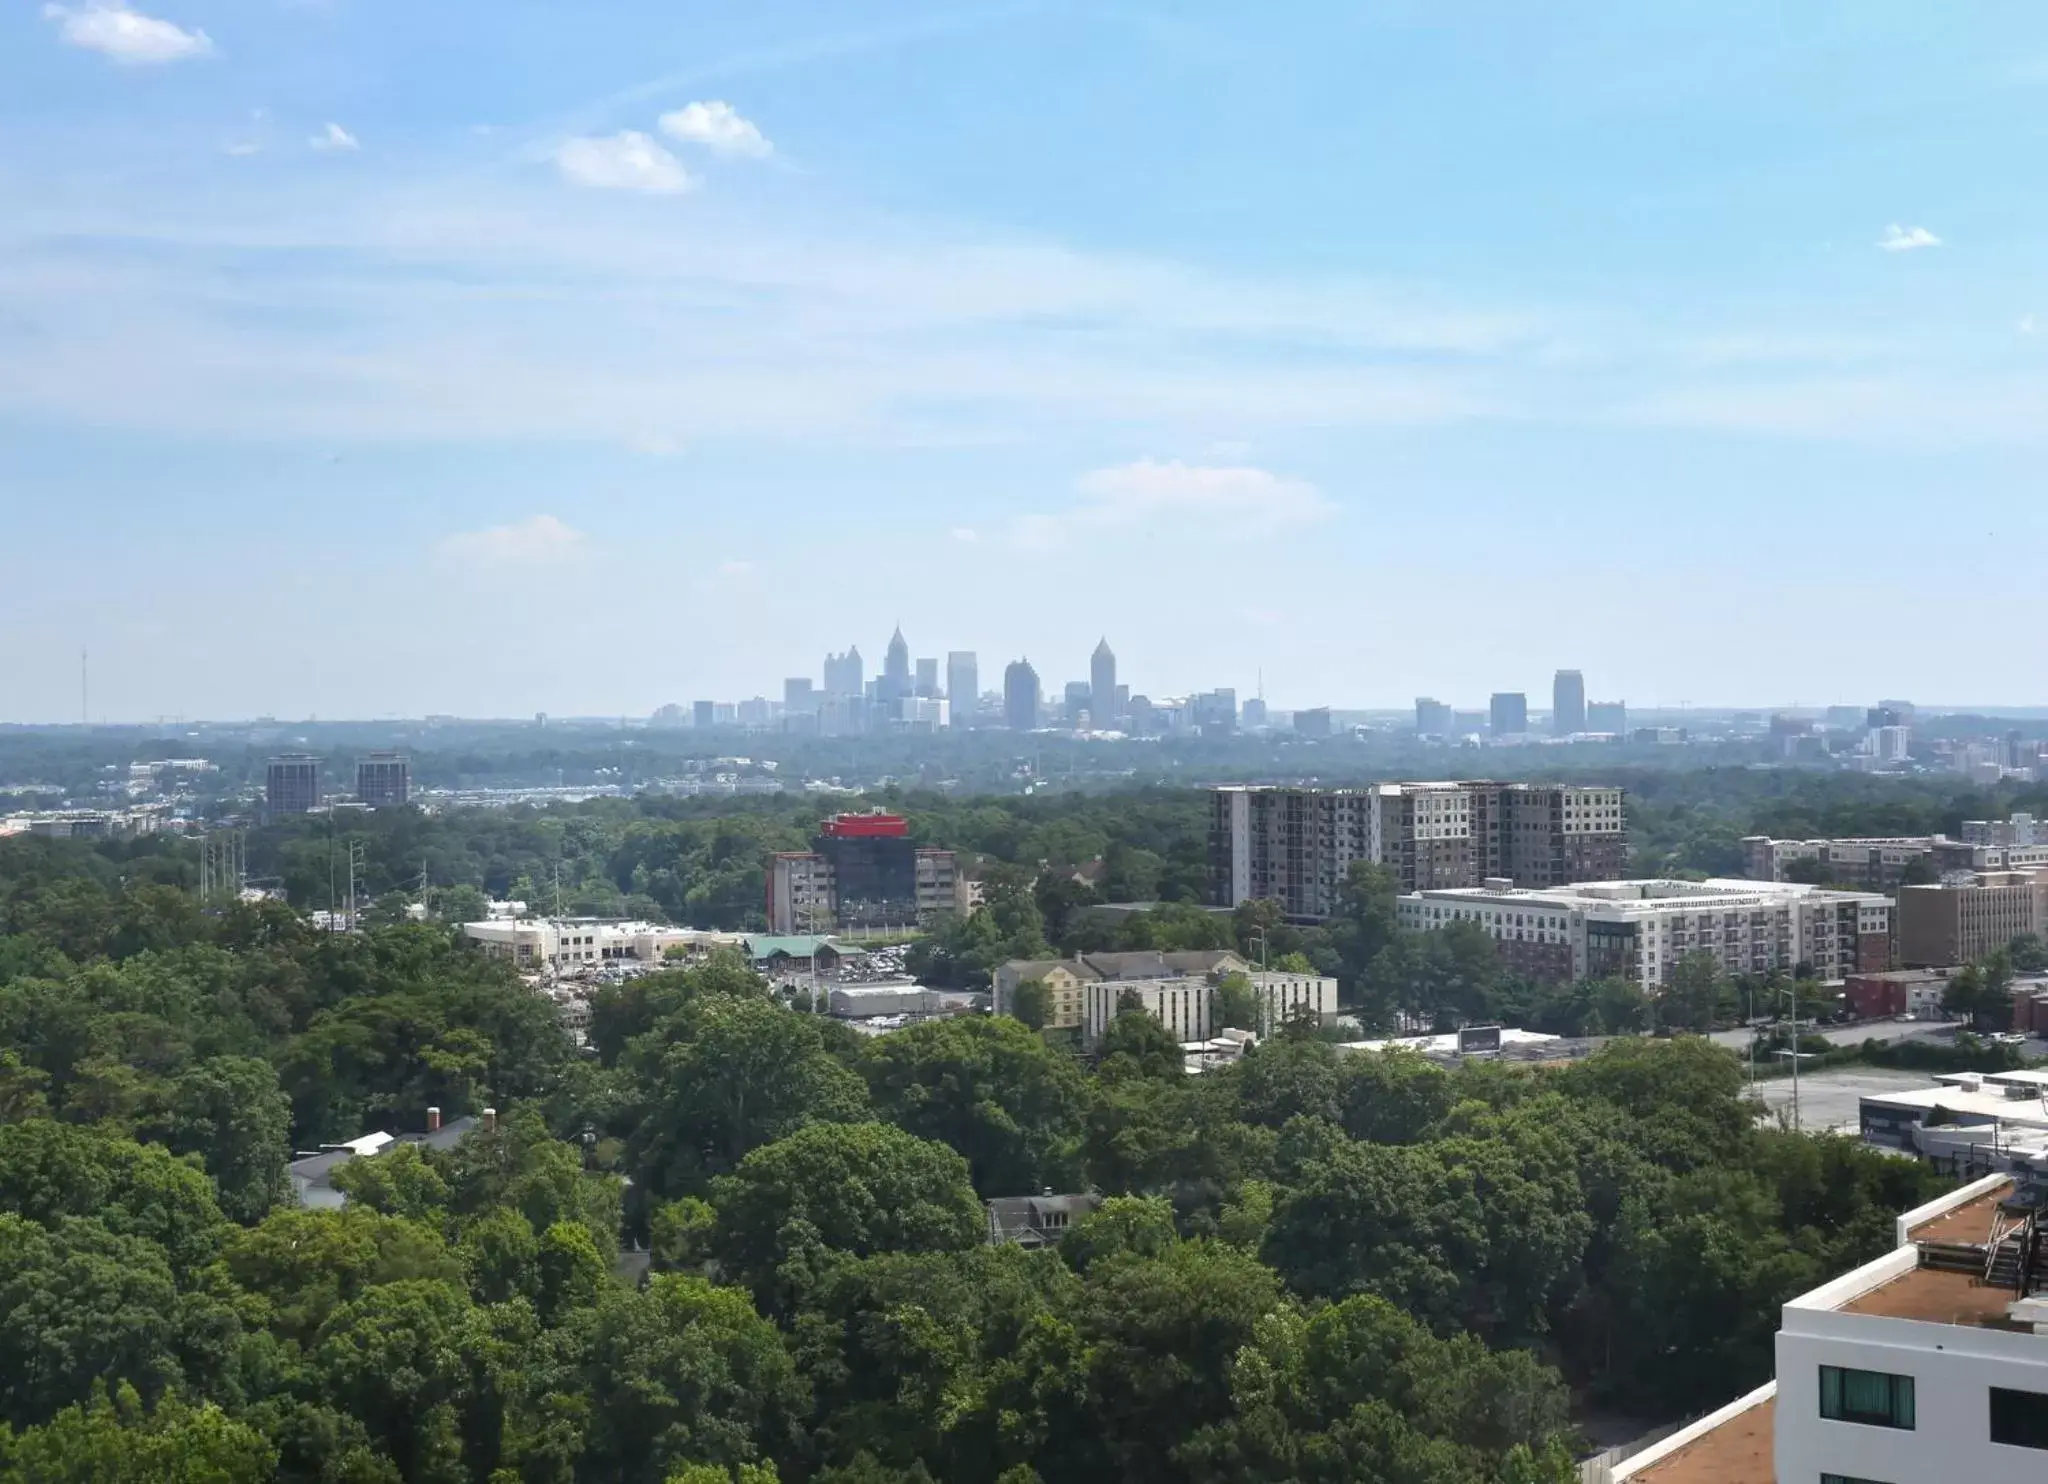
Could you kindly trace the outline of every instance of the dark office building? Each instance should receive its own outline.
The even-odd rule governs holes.
[[[268,811],[272,816],[307,813],[318,807],[321,801],[321,759],[314,755],[288,754],[269,759],[266,771],[266,803]]]
[[[1528,732],[1526,695],[1522,693],[1496,693],[1491,697],[1490,716],[1490,732],[1497,737],[1524,735]]]
[[[701,700],[693,702],[692,721],[694,729],[709,729],[715,725],[715,703],[711,701]]]
[[[895,814],[844,814],[824,820],[813,843],[813,853],[824,860],[831,870],[837,902],[837,922],[846,927],[914,922],[918,920],[918,851],[909,837],[906,819]]]
[[[1039,676],[1027,660],[1021,659],[1006,667],[1004,679],[1004,714],[1007,727],[1015,731],[1035,730],[1040,698]]]
[[[403,807],[408,803],[410,791],[409,760],[405,755],[394,752],[377,752],[358,760],[356,794],[360,802],[372,808]]]

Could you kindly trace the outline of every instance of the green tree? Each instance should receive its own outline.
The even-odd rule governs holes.
[[[1073,1061],[1013,1020],[957,1017],[926,1022],[872,1042],[862,1065],[875,1108],[885,1118],[919,1137],[943,1142],[967,1159],[974,1188],[986,1197],[1032,1192],[1048,1186],[1067,1189],[1076,1179],[1087,1083]]]
[[[43,1425],[30,1428],[0,1443],[0,1476],[51,1484],[264,1484],[273,1478],[277,1454],[261,1433],[212,1406],[189,1406],[169,1396],[150,1412],[132,1386],[122,1385],[110,1397],[105,1386],[97,1386],[89,1403],[64,1408]]]
[[[1260,1025],[1259,1002],[1250,979],[1246,974],[1234,972],[1224,975],[1217,983],[1213,992],[1213,1021],[1220,1028],[1237,1028],[1259,1032],[1266,1029]]]
[[[289,1106],[268,1063],[253,1057],[223,1056],[204,1060],[173,1078],[164,1088],[156,1107],[142,1115],[141,1136],[165,1145],[178,1155],[197,1154],[214,1180],[221,1210],[233,1220],[252,1223],[289,1196],[290,1184],[285,1168],[289,1153]]]
[[[711,1249],[726,1274],[753,1287],[767,1307],[780,1311],[824,1254],[961,1250],[983,1240],[984,1213],[969,1184],[967,1162],[946,1146],[918,1138],[888,1124],[811,1125],[748,1155],[735,1173],[713,1182],[711,1202],[717,1213]]]
[[[826,1053],[815,1021],[766,1001],[719,995],[696,998],[679,1011],[661,1037],[633,1053],[652,1086],[649,1110],[628,1141],[635,1175],[656,1196],[701,1193],[709,1177],[736,1167],[751,1151],[815,1122],[850,1121],[868,1116],[868,1098],[860,1079]]]
[[[1095,1263],[1123,1255],[1157,1256],[1178,1241],[1172,1204],[1164,1198],[1111,1197],[1095,1210],[1080,1217],[1068,1229],[1058,1245],[1062,1259],[1084,1276]]]
[[[1706,1033],[1721,1021],[1728,988],[1717,958],[1710,950],[1696,949],[1684,955],[1671,970],[1669,981],[1656,1007],[1659,1023],[1668,1028]]]
[[[594,1407],[588,1464],[593,1476],[641,1484],[655,1484],[680,1464],[709,1464],[731,1469],[757,1465],[790,1447],[805,1403],[805,1389],[774,1326],[756,1313],[743,1294],[682,1273],[655,1275],[642,1291],[612,1291],[598,1312],[588,1365],[588,1384]]]
[[[1052,998],[1050,989],[1043,978],[1032,978],[1021,981],[1010,996],[1010,1014],[1034,1032],[1042,1031],[1050,1019],[1052,1011]]]
[[[471,1307],[466,1293],[449,1283],[410,1278],[371,1288],[331,1313],[315,1338],[308,1360],[326,1395],[364,1423],[406,1480],[458,1481],[464,1478],[459,1418],[474,1380],[469,1355]]]

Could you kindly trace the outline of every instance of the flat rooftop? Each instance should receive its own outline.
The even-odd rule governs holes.
[[[1841,1305],[1839,1312],[1978,1328],[2017,1328],[2031,1334],[2031,1326],[2014,1326],[2008,1318],[2008,1308],[2018,1296],[2008,1288],[1985,1285],[1975,1274],[1919,1267],[1905,1273]]]
[[[1983,1244],[1990,1240],[1995,1219],[2002,1201],[2012,1194],[2012,1185],[2007,1183],[1976,1197],[1964,1204],[1910,1228],[1907,1234],[1912,1241]]]
[[[1774,1484],[1775,1474],[1773,1454],[1775,1403],[1775,1396],[1735,1415],[1693,1441],[1629,1477],[1629,1484]]]

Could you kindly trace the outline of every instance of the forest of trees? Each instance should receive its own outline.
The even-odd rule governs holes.
[[[1713,1405],[1768,1374],[1778,1305],[1789,1295],[1890,1245],[1891,1217],[1931,1191],[1921,1167],[1755,1123],[1734,1058],[1698,1039],[1624,1039],[1565,1071],[1436,1066],[1404,1055],[1348,1057],[1307,1033],[1281,1034],[1226,1071],[1190,1078],[1163,1027],[1127,1013],[1089,1067],[1008,1018],[942,1019],[874,1040],[786,1007],[737,959],[659,973],[601,991],[582,1052],[544,1001],[434,923],[317,934],[280,903],[200,910],[176,850],[9,839],[0,855],[0,1476],[39,1480],[220,1480],[878,1484],[1381,1479],[1407,1484],[1565,1484],[1576,1408],[1594,1403],[1657,1419]],[[420,1130],[430,1105],[453,1117],[494,1106],[498,1125],[441,1154],[409,1146],[341,1168],[345,1210],[298,1209],[285,1174],[291,1152],[377,1130]],[[1053,1188],[1109,1197],[1047,1252],[988,1246],[982,1200]],[[653,1274],[641,1285],[616,1276],[620,1246],[651,1248]],[[1375,892],[1332,935],[1354,953]]]

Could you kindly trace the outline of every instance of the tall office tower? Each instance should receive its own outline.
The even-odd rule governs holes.
[[[971,651],[948,652],[946,663],[946,683],[950,723],[955,729],[974,726],[979,703],[977,655]]]
[[[1221,906],[1263,897],[1278,900],[1289,917],[1317,921],[1337,911],[1350,865],[1362,860],[1386,867],[1403,891],[1476,887],[1493,877],[1531,888],[1619,878],[1625,869],[1627,840],[1623,793],[1619,788],[1473,782],[1378,784],[1344,789],[1230,786],[1213,789],[1209,846],[1212,899]]]
[[[1155,709],[1149,698],[1141,693],[1137,695],[1126,695],[1123,707],[1126,728],[1131,735],[1143,737],[1156,735],[1158,728],[1158,720]]]
[[[915,663],[915,697],[922,699],[936,699],[939,695],[939,662],[936,657],[917,659]]]
[[[911,695],[913,682],[909,648],[899,626],[894,631],[886,649],[882,679],[885,684],[883,699],[896,700]]]
[[[1430,737],[1449,737],[1453,731],[1453,714],[1450,706],[1432,698],[1422,697],[1415,700],[1415,727],[1418,735]]]
[[[1098,730],[1112,729],[1122,719],[1117,704],[1116,658],[1104,636],[1091,655],[1090,672],[1090,697],[1088,706],[1094,727]]]
[[[814,714],[817,710],[819,697],[809,677],[790,677],[784,681],[784,710],[786,715]]]
[[[266,805],[271,815],[303,814],[317,808],[321,801],[320,779],[321,765],[318,756],[302,754],[286,754],[269,759],[266,768]]]
[[[1577,670],[1560,670],[1555,673],[1553,689],[1552,730],[1554,735],[1569,736],[1588,731],[1586,694],[1582,673]]]
[[[1612,734],[1618,737],[1625,736],[1628,728],[1626,701],[1609,702],[1591,702],[1588,706],[1588,730],[1595,733]]]
[[[1526,695],[1522,693],[1493,693],[1490,706],[1490,732],[1496,737],[1503,737],[1524,735],[1528,732]]]
[[[1006,724],[1012,731],[1029,731],[1036,727],[1040,696],[1039,676],[1026,658],[1006,666],[1004,681],[1004,713]]]
[[[356,794],[361,803],[372,808],[403,807],[408,803],[410,790],[409,761],[405,755],[394,751],[379,751],[358,760]]]
[[[842,655],[827,655],[824,665],[824,694],[836,698],[859,698],[864,694],[865,686],[864,664],[857,646],[852,646]]]
[[[715,725],[716,707],[714,701],[700,700],[692,704],[692,726],[697,729],[709,729]]]
[[[1268,711],[1267,704],[1262,697],[1255,697],[1244,702],[1242,708],[1242,724],[1248,729],[1263,729],[1268,723]]]
[[[1091,688],[1087,681],[1071,681],[1065,685],[1063,693],[1063,715],[1068,726],[1078,726],[1084,718],[1090,718]]]
[[[1328,706],[1295,711],[1293,715],[1294,730],[1300,737],[1327,738],[1333,735],[1333,720],[1331,710]]]

